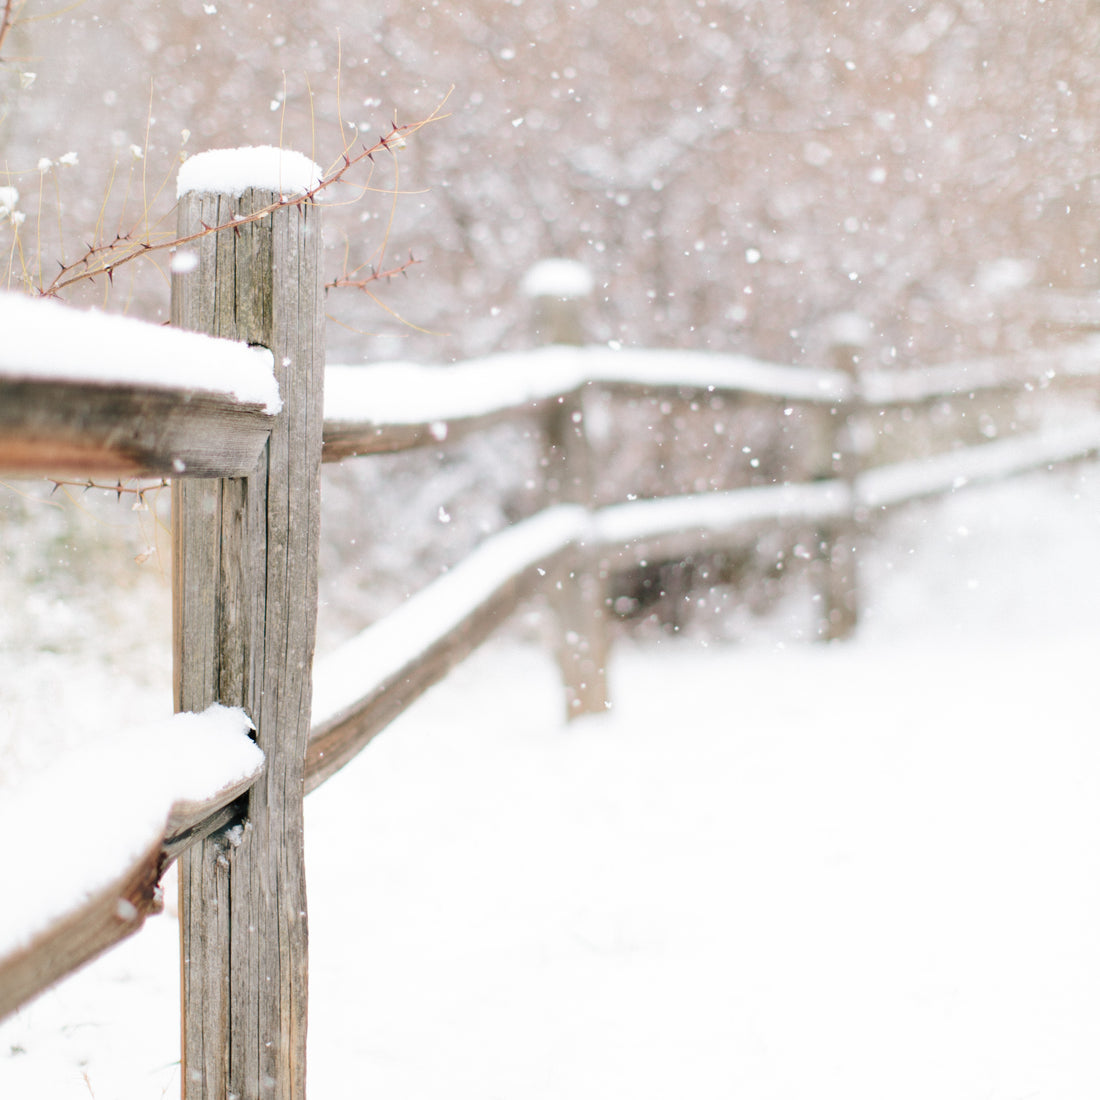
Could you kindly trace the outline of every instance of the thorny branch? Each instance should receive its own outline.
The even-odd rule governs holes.
[[[358,268],[339,277],[325,284],[324,290],[350,288],[365,290],[369,284],[384,280],[388,281],[399,275],[406,275],[409,268],[419,263],[410,252],[407,260],[395,267],[379,271],[372,266],[369,275],[357,278],[358,272],[363,268]]]
[[[99,483],[91,479],[83,481],[77,481],[49,478],[54,487],[51,491],[50,496],[63,487],[70,487],[79,489],[83,492],[90,490],[98,490],[115,493],[120,501],[123,493],[133,494],[137,497],[135,507],[146,507],[145,494],[158,491],[169,487],[169,481],[163,478],[158,481],[145,484],[131,485],[123,485],[120,480],[113,485]]]
[[[204,237],[261,220],[278,210],[290,207],[299,208],[314,203],[323,192],[344,180],[353,169],[365,161],[375,162],[375,153],[393,152],[403,144],[406,137],[444,116],[439,113],[442,105],[421,121],[399,125],[393,122],[389,134],[380,136],[372,146],[364,145],[354,154],[346,147],[335,168],[326,173],[314,187],[301,194],[280,196],[276,201],[253,212],[220,225],[203,225],[199,231],[185,236],[156,241],[140,238],[133,232],[116,235],[115,239],[106,243],[86,244],[84,255],[69,264],[59,262],[60,269],[50,284],[38,289],[39,296],[54,297],[73,284],[103,276],[113,282],[114,272],[137,259],[184,246]],[[334,284],[364,287],[367,283],[400,274],[415,261],[411,258],[401,267],[375,274],[368,278]]]

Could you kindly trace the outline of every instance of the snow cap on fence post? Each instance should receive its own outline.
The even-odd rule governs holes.
[[[857,355],[869,345],[872,335],[872,327],[865,317],[853,312],[843,312],[832,316],[828,322],[827,329],[829,344],[834,349],[842,348],[850,349],[850,354]]]
[[[573,345],[582,345],[585,341],[581,312],[584,300],[590,296],[594,287],[594,280],[588,268],[578,261],[558,258],[539,261],[528,270],[521,283],[521,291],[534,302],[533,319],[536,340],[541,343]]]
[[[181,166],[177,175],[177,200],[190,193],[224,194],[237,197],[250,188],[284,196],[303,195],[317,188],[323,177],[322,169],[308,157],[293,151],[270,146],[208,150],[188,158]]]

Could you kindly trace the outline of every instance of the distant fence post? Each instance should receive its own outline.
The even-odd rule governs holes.
[[[606,595],[606,572],[591,548],[575,547],[555,579],[552,599],[559,630],[555,649],[565,691],[567,720],[607,710],[608,700],[606,669],[608,654]],[[535,332],[540,342],[563,345],[583,344],[582,304],[591,292],[592,280],[589,271],[578,262],[555,259],[536,264],[526,275],[521,286],[533,304]],[[547,417],[547,487],[553,499],[592,508],[594,486],[590,451],[586,434],[583,390],[566,395]]]
[[[317,206],[284,207],[192,242],[198,267],[178,263],[173,278],[172,319],[175,325],[270,348],[284,405],[255,473],[239,480],[176,480],[173,484],[174,681],[177,710],[200,710],[213,701],[242,706],[256,726],[256,739],[266,755],[266,771],[248,795],[242,826],[210,837],[182,856],[180,869],[182,974],[182,1095],[185,1100],[290,1100],[304,1097],[308,962],[302,819],[303,765],[310,725],[312,660],[315,634],[325,316],[320,285],[321,213]],[[275,191],[248,188],[238,195],[193,191],[180,199],[178,230],[182,237],[247,216],[277,201]]]
[[[831,476],[840,478],[852,486],[863,464],[862,441],[857,413],[859,364],[867,342],[867,325],[860,317],[845,314],[834,318],[832,323],[830,353],[834,369],[849,376],[853,395],[831,411],[831,425],[825,436],[830,450],[827,462]],[[819,533],[822,568],[822,639],[830,641],[847,639],[854,633],[859,621],[858,545],[858,519],[853,515],[847,519],[824,524]]]

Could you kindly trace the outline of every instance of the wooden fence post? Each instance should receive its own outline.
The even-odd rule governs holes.
[[[829,449],[828,464],[831,476],[840,478],[852,486],[863,465],[863,448],[858,417],[858,373],[867,338],[865,321],[853,315],[842,315],[833,319],[830,355],[834,369],[847,374],[851,381],[851,397],[831,410],[830,428],[826,433]],[[859,621],[858,546],[859,522],[855,514],[846,519],[828,523],[819,532],[822,567],[822,639],[829,641],[848,639],[854,633]]]
[[[173,275],[172,320],[175,325],[270,348],[283,404],[259,466],[245,479],[173,481],[174,682],[177,710],[200,710],[214,701],[243,707],[256,727],[256,739],[266,755],[266,771],[249,794],[238,826],[214,835],[184,854],[180,867],[182,978],[182,1095],[185,1100],[299,1100],[304,1096],[308,962],[302,822],[303,766],[310,725],[312,660],[315,636],[325,318],[320,283],[321,211],[307,204],[281,208],[193,242],[198,269]],[[178,230],[182,236],[248,216],[279,199],[272,191],[248,189],[238,196],[195,191],[180,198]]]
[[[606,669],[608,657],[607,623],[605,602],[606,572],[596,553],[587,546],[576,546],[567,556],[554,581],[552,600],[558,625],[558,634],[555,649],[566,697],[566,716],[568,721],[586,714],[603,713],[609,708]],[[583,396],[579,392],[565,396],[551,413],[548,423],[550,489],[560,501],[581,504],[589,508],[593,484],[589,451],[585,434]]]
[[[608,654],[606,595],[606,569],[592,549],[580,545],[571,552],[555,578],[552,598],[558,629],[555,651],[565,691],[567,721],[588,714],[605,712],[609,704],[606,673]],[[536,337],[548,344],[582,345],[581,304],[591,291],[592,277],[582,264],[565,260],[549,260],[535,265],[523,280],[523,290],[532,299]],[[583,389],[565,395],[547,417],[547,488],[553,500],[593,507],[594,480],[586,431]]]

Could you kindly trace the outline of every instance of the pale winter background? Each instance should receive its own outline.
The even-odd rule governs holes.
[[[872,532],[862,554],[867,613],[852,644],[816,648],[804,577],[775,569],[785,544],[767,540],[679,607],[659,598],[660,574],[622,580],[611,715],[563,729],[550,664],[536,647],[538,607],[307,802],[312,936],[311,1078],[315,1096],[594,1096],[1095,1097],[1100,984],[1096,745],[1088,691],[1100,592],[1093,580],[1100,483],[1085,467],[917,507]],[[7,288],[43,286],[92,239],[170,216],[179,159],[204,148],[281,142],[329,165],[351,138],[444,112],[328,215],[328,275],[419,261],[372,295],[330,291],[329,360],[363,367],[394,358],[439,364],[538,341],[516,287],[531,263],[551,255],[581,260],[595,276],[584,319],[589,340],[611,346],[736,351],[786,364],[822,364],[838,312],[863,318],[866,367],[899,369],[1042,349],[1053,365],[1095,319],[1100,12],[1086,0],[649,3],[606,0],[282,5],[93,0],[62,10],[29,0],[0,6],[14,21],[0,51],[0,251]],[[169,710],[166,503],[14,484],[0,488],[0,795],[91,737]],[[393,606],[488,533],[533,510],[536,473],[523,433],[503,429],[438,453],[371,460],[326,473],[321,645],[326,649]],[[0,1029],[0,1096],[171,1097],[178,1089],[176,922],[170,912],[88,971],[48,993]],[[730,411],[723,461],[699,466],[697,440],[673,416],[609,407],[623,441],[608,455],[601,494],[608,499],[659,449],[670,470],[645,488],[768,483],[780,445],[766,425]],[[111,284],[73,288],[67,299],[161,321],[168,313],[167,275],[135,264]],[[933,439],[905,435],[910,452],[1001,435],[1040,415],[1007,402],[970,417],[941,415]],[[882,434],[873,449],[895,458],[901,443]],[[36,844],[35,822],[3,843]]]

